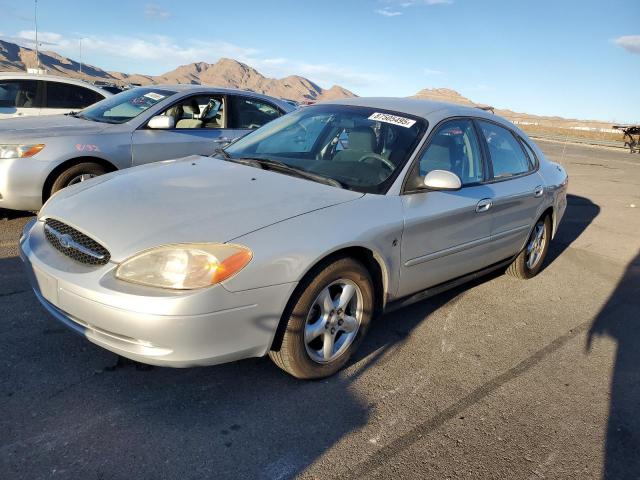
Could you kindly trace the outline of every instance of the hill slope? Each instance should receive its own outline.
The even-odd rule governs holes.
[[[91,65],[83,64],[81,74],[78,62],[49,51],[43,51],[39,53],[41,65],[52,74],[84,79],[91,81],[107,81],[122,84],[134,83],[143,85],[157,83],[183,83],[212,85],[221,87],[245,89],[278,97],[302,101],[314,101],[344,97],[354,97],[353,93],[339,86],[334,86],[329,89],[324,89],[307,78],[300,76],[289,76],[281,79],[267,78],[253,68],[235,60],[224,58],[213,64],[199,62],[181,66],[167,73],[157,76],[109,72]],[[31,49],[12,43],[0,40],[0,71],[24,71],[28,68],[36,68],[35,52]]]

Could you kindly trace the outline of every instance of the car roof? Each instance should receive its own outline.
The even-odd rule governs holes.
[[[477,107],[467,106],[452,103],[412,98],[386,97],[352,97],[320,102],[318,105],[328,104],[360,106],[384,110],[388,110],[424,118],[428,120],[433,114],[437,112],[439,117],[458,116],[470,116],[504,120],[500,117]]]
[[[55,75],[49,74],[43,74],[20,72],[2,72],[0,75],[0,79],[35,80],[52,81],[69,84],[80,86],[94,90],[109,96],[113,95],[113,94],[97,85],[92,84],[83,80]]]
[[[163,90],[173,91],[181,93],[215,92],[216,93],[230,95],[239,95],[248,96],[272,102],[276,102],[280,107],[286,107],[285,110],[291,110],[296,107],[290,103],[291,102],[284,99],[278,98],[248,90],[218,87],[205,85],[185,84],[148,84],[150,85],[137,86],[133,88],[151,88]]]

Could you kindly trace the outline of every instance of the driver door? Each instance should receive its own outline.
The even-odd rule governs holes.
[[[184,98],[165,110],[160,115],[173,117],[174,128],[168,129],[151,129],[146,123],[134,132],[132,136],[132,157],[134,166],[157,161],[178,158],[190,155],[211,155],[218,148],[234,138],[234,134],[227,129],[226,106],[226,96],[215,94],[200,94]]]
[[[406,296],[485,267],[491,232],[491,218],[490,211],[492,190],[482,183],[486,175],[482,150],[472,120],[462,118],[448,121],[439,127],[410,174],[405,193],[402,197],[405,225],[402,239],[401,258],[402,257],[399,296]],[[461,178],[462,188],[456,191],[427,190],[422,187],[425,175],[432,170],[449,170]]]

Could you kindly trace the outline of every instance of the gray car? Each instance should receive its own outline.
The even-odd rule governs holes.
[[[405,305],[501,267],[520,279],[537,275],[566,207],[567,175],[562,167],[549,161],[525,134],[506,120],[478,109],[411,99],[359,98],[309,106],[279,118],[221,150],[216,158],[195,156],[115,172],[64,190],[52,198],[24,231],[19,248],[37,297],[53,316],[94,343],[123,356],[150,364],[179,367],[213,364],[268,354],[280,368],[301,379],[321,378],[339,371],[359,345],[373,319],[389,308]]]
[[[250,92],[191,85],[137,87],[111,97],[78,112],[62,115],[10,119],[0,122],[0,208],[23,210],[37,210],[54,193],[65,187],[108,172],[156,161],[175,158],[191,154],[210,155],[218,148],[295,108],[290,102]]]

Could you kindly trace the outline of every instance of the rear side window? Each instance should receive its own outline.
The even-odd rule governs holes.
[[[0,80],[0,108],[33,108],[37,107],[36,103],[37,87],[37,80]]]
[[[527,144],[528,143],[521,138],[520,139],[520,140],[525,149],[526,153],[529,158],[531,166],[531,168],[535,168],[537,165],[537,157],[532,148]]]
[[[487,143],[493,168],[494,178],[505,178],[525,173],[531,170],[531,166],[522,146],[510,131],[493,123],[482,121],[478,121],[478,123]]]
[[[231,109],[230,128],[239,129],[254,129],[258,128],[280,116],[281,114],[276,108],[269,104],[264,102],[249,98],[237,97],[233,97],[231,103]]]
[[[105,98],[95,91],[75,85],[56,82],[46,82],[46,108],[73,109],[83,109]]]

